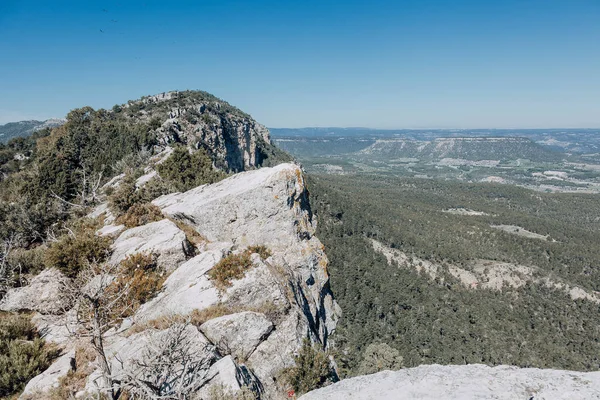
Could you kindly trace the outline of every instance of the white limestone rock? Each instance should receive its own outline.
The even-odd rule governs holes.
[[[125,226],[121,224],[119,225],[110,224],[104,226],[98,230],[96,232],[97,235],[102,236],[116,236],[123,232],[125,230]]]
[[[210,241],[229,241],[241,248],[252,245],[266,245],[273,253],[273,265],[282,271],[276,279],[286,285],[289,280],[294,286],[294,293],[303,295],[295,299],[301,309],[306,311],[311,327],[320,341],[325,342],[328,335],[334,330],[339,311],[331,296],[326,268],[328,261],[321,243],[314,235],[317,221],[313,218],[301,169],[295,164],[281,164],[275,167],[239,173],[215,184],[201,186],[184,193],[175,193],[157,198],[152,202],[163,210],[165,215],[184,220]]]
[[[108,361],[111,367],[112,376],[116,379],[123,380],[123,370],[133,372],[138,368],[140,362],[144,362],[148,352],[156,352],[163,348],[167,342],[167,335],[173,335],[174,330],[180,326],[183,330],[181,343],[186,353],[205,364],[205,368],[198,372],[200,380],[209,381],[212,377],[208,372],[217,357],[214,347],[194,325],[174,325],[168,329],[160,330],[149,329],[127,337],[116,335],[105,339],[105,352],[108,356]],[[103,390],[101,376],[98,370],[88,377],[85,391],[89,393],[95,393],[99,390]],[[173,372],[179,369],[174,365]]]
[[[167,279],[163,285],[162,291],[154,298],[142,306],[135,315],[135,321],[140,322],[157,318],[162,316],[179,315],[186,315],[196,309],[200,310],[216,304],[220,301],[219,293],[206,274],[222,257],[224,253],[232,244],[222,243],[220,247],[213,244],[212,249],[199,254],[178,267]]]
[[[151,253],[158,255],[157,262],[158,266],[163,268],[168,271],[172,271],[181,263],[185,261],[190,250],[190,244],[188,243],[184,232],[179,229],[175,224],[167,219],[162,220],[126,230],[119,236],[112,246],[113,252],[109,262],[112,264],[116,264],[123,260],[128,256],[137,253]]]
[[[59,387],[59,379],[67,375],[67,374],[73,367],[75,363],[75,350],[71,350],[57,359],[50,367],[40,374],[30,380],[27,384],[19,399],[37,399],[41,398],[41,393],[45,393],[54,388]]]
[[[32,279],[29,285],[22,287],[9,289],[0,303],[0,310],[12,312],[19,311],[36,311],[43,314],[58,314],[63,312],[70,306],[69,299],[63,295],[65,288],[68,283],[68,279],[58,270],[54,268],[50,268],[43,271]]]
[[[223,301],[234,306],[251,309],[259,309],[266,306],[273,306],[283,312],[287,311],[290,305],[285,293],[286,279],[280,280],[279,281],[267,264],[261,260],[259,256],[255,254],[253,256],[253,267],[245,273],[244,277],[240,279],[231,281],[231,284],[222,295]]]
[[[221,354],[228,354],[232,355],[237,359],[246,360],[256,348],[268,335],[273,329],[273,324],[265,315],[260,313],[247,311],[215,318],[206,322],[200,326],[200,330],[211,342],[217,346]]]
[[[300,400],[365,400],[376,399],[380,400],[413,399],[480,400],[487,399],[510,400],[518,399],[531,400],[585,400],[600,399],[600,372],[578,372],[559,370],[528,368],[505,366],[491,367],[483,365],[463,365],[457,366],[424,365],[419,367],[394,371],[384,371],[379,373],[347,379],[327,387],[313,391],[300,397]]]
[[[56,344],[70,348],[73,343],[73,335],[77,330],[77,319],[76,310],[73,309],[62,315],[45,315],[38,313],[36,313],[32,316],[31,321],[36,327],[42,338],[47,342]]]

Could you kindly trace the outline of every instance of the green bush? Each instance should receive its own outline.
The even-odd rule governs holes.
[[[157,170],[162,178],[172,185],[179,191],[186,191],[198,186],[217,182],[225,178],[226,174],[213,168],[211,159],[203,149],[200,149],[191,154],[185,146],[177,146],[167,160],[157,166]]]
[[[141,201],[140,194],[136,187],[136,175],[132,172],[128,172],[122,180],[117,188],[113,190],[109,197],[109,206],[115,215],[120,215],[125,213],[133,206]]]
[[[10,396],[21,391],[27,382],[47,368],[55,357],[59,354],[58,350],[46,346],[44,341],[39,336],[34,326],[26,316],[8,314],[10,315],[0,315],[0,398]]]
[[[59,237],[58,241],[51,244],[45,255],[45,266],[57,268],[68,277],[75,277],[79,271],[91,263],[104,261],[108,257],[110,248],[111,240],[110,238],[98,236],[95,233],[99,226],[96,221],[85,219],[80,221],[67,233]]]
[[[403,365],[403,359],[398,350],[393,348],[385,343],[371,343],[366,347],[363,358],[360,364],[358,372],[361,375],[371,374],[385,370],[395,370],[400,369]]]
[[[321,387],[328,381],[332,380],[333,375],[329,360],[328,354],[311,343],[309,339],[304,339],[303,344],[297,356],[295,356],[295,366],[283,371],[284,378],[291,386],[296,394],[302,394]]]

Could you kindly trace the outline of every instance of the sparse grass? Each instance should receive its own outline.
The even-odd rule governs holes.
[[[158,270],[155,258],[152,254],[142,254],[139,253],[129,256],[120,263],[119,275],[113,283],[109,286],[107,290],[117,293],[127,290],[127,294],[121,297],[117,304],[115,304],[114,309],[115,314],[122,318],[132,315],[139,307],[157,294],[160,290],[166,278],[166,274]]]
[[[137,324],[130,328],[127,332],[127,336],[129,336],[143,331],[149,329],[164,330],[175,324],[188,322],[198,327],[211,319],[246,311],[251,311],[265,314],[271,321],[276,320],[282,315],[282,310],[270,301],[267,301],[258,307],[245,307],[235,306],[225,303],[217,303],[201,310],[197,309],[186,315],[174,315],[164,316]]]
[[[262,245],[257,245],[255,246],[250,246],[246,249],[251,253],[256,253],[257,255],[258,253],[261,258],[261,259],[265,260],[271,256],[272,252],[266,246]]]
[[[232,254],[220,260],[207,274],[210,278],[220,290],[224,290],[226,288],[231,286],[231,281],[234,280],[243,278],[247,270],[249,270],[252,266],[251,253],[247,251],[237,254]]]
[[[59,379],[59,387],[52,389],[49,393],[49,400],[58,400],[74,398],[76,393],[84,389],[87,377],[95,370],[94,362],[96,358],[96,353],[91,347],[78,347],[75,351],[75,362],[74,369],[70,371],[64,376]]]
[[[257,394],[248,387],[246,386],[242,386],[241,390],[235,392],[231,392],[225,385],[221,384],[215,384],[210,388],[208,400],[254,400],[258,398]]]
[[[252,253],[257,253],[263,259],[268,258],[271,254],[270,250],[264,246],[251,246],[241,253],[235,254],[231,254],[219,261],[208,273],[209,277],[221,291],[231,286],[231,281],[234,280],[243,278],[245,274],[253,265],[251,257]]]
[[[169,220],[176,224],[178,228],[184,232],[188,241],[196,247],[208,242],[206,238],[198,232],[190,225],[180,220],[172,218],[169,218]]]
[[[123,224],[126,228],[131,228],[162,220],[164,217],[160,209],[156,206],[150,203],[136,203],[128,209],[126,213],[120,216],[115,220],[119,224]]]

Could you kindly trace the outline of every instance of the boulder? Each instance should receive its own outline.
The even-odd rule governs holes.
[[[49,368],[29,381],[19,399],[40,399],[40,393],[44,393],[59,386],[59,379],[67,375],[67,374],[73,367],[75,363],[75,350],[71,350],[57,359]]]
[[[108,361],[111,367],[112,376],[121,381],[126,376],[125,370],[134,375],[139,367],[172,343],[172,338],[179,334],[178,347],[172,347],[172,354],[184,354],[188,361],[201,363],[203,367],[197,371],[198,378],[202,383],[209,380],[213,377],[209,374],[209,370],[217,358],[214,347],[195,326],[187,324],[175,324],[168,328],[161,330],[149,329],[128,337],[119,335],[105,338],[105,352],[108,356]],[[88,377],[85,392],[94,393],[103,389],[103,383],[99,369]],[[172,364],[173,368],[170,373],[177,374],[180,370],[180,365]]]
[[[77,331],[77,321],[76,310],[73,309],[62,315],[45,315],[37,313],[32,316],[31,321],[37,328],[42,338],[47,342],[61,345],[69,347],[72,343],[73,333]]]
[[[70,307],[69,299],[64,296],[65,287],[69,280],[58,270],[54,268],[50,268],[43,271],[32,279],[28,286],[17,288],[9,289],[4,297],[0,302],[0,310],[12,312],[21,311],[36,311],[42,314],[58,314],[63,312]]]
[[[302,344],[304,338],[306,338],[310,331],[308,322],[302,313],[294,309],[277,325],[275,330],[256,348],[248,360],[248,365],[262,384],[267,392],[267,398],[276,397],[277,388],[275,380],[283,369],[294,366],[294,356]]]
[[[273,273],[267,264],[256,255],[253,259],[253,267],[245,273],[244,277],[237,280],[233,280],[223,295],[223,301],[238,307],[252,309],[259,309],[269,304],[284,312],[289,308],[289,302],[285,293],[285,288],[286,282],[278,279]]]
[[[273,329],[273,323],[263,314],[255,312],[241,312],[236,314],[227,315],[209,320],[200,326],[200,330],[219,350],[223,354],[229,354],[240,360],[246,360],[261,342],[265,340],[268,335]]]
[[[424,365],[419,367],[394,371],[384,371],[375,374],[350,378],[321,389],[312,391],[300,397],[300,400],[344,400],[348,399],[365,400],[371,399],[392,400],[400,398],[408,400],[415,399],[480,400],[487,399],[510,400],[516,399],[537,400],[547,399],[558,400],[577,400],[600,399],[600,372],[580,372],[503,366],[491,367],[483,365]]]
[[[212,244],[212,249],[204,252],[192,258],[177,268],[167,279],[163,285],[162,291],[154,298],[142,306],[135,315],[135,321],[140,322],[158,318],[163,316],[180,315],[186,315],[196,309],[203,309],[218,303],[220,299],[219,293],[206,274],[222,257],[224,253],[231,245],[222,242],[219,246]]]
[[[168,271],[174,270],[178,265],[186,260],[191,245],[188,243],[184,232],[179,229],[175,224],[167,219],[162,220],[126,230],[119,236],[112,246],[113,252],[109,263],[117,264],[128,256],[137,253],[151,253],[157,255],[157,260],[158,266],[163,268]]]

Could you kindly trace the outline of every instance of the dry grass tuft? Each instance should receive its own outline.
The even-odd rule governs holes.
[[[123,214],[116,219],[116,223],[125,225],[127,228],[131,228],[162,220],[164,217],[160,208],[150,203],[136,203],[129,208],[126,213]]]

